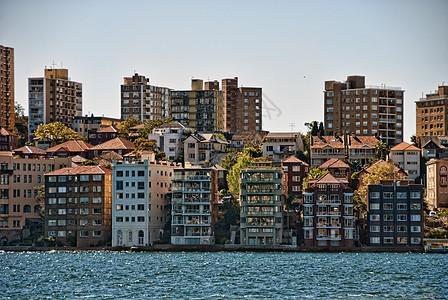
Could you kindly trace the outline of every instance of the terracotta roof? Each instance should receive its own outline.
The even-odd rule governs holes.
[[[390,151],[405,151],[403,150],[412,151],[420,151],[421,149],[417,147],[406,142],[403,142],[399,144],[390,149]]]
[[[333,148],[337,148],[344,149],[343,137],[327,136],[322,136],[320,137],[316,136],[312,136],[312,142],[311,149],[319,149],[324,147],[328,145]],[[364,147],[374,148],[376,144],[380,141],[377,137],[373,136],[349,136],[350,149],[358,149]]]
[[[338,168],[350,168],[350,166],[341,160],[336,158],[331,158],[319,166],[318,167],[319,169]]]
[[[18,148],[12,151],[15,152],[20,152],[28,154],[40,154],[45,155],[46,153],[46,151],[36,147],[30,146],[23,146],[25,147]]]
[[[17,135],[9,131],[4,128],[0,128],[0,135],[7,136],[17,136]]]
[[[144,123],[137,125],[133,127],[130,127],[129,130],[137,130],[142,129],[146,126],[145,125]]]
[[[81,163],[87,160],[87,159],[84,158],[78,155],[75,156],[71,158],[72,162],[77,163]]]
[[[70,152],[80,152],[85,151],[93,147],[94,146],[81,140],[71,140],[50,148],[46,150],[47,154],[49,152],[53,152],[57,151],[62,148],[63,148]]]
[[[110,149],[111,150],[128,149],[132,150],[135,149],[135,145],[131,142],[123,138],[119,137],[112,139],[101,144],[94,146],[88,150],[98,150],[102,149],[106,150]]]
[[[318,183],[328,183],[333,184],[331,183],[340,184],[341,182],[341,181],[335,178],[331,173],[328,173],[314,183],[320,184]]]
[[[303,165],[310,166],[305,162],[292,155],[291,156],[283,160],[282,159],[282,164],[283,162],[288,163],[302,163]]]
[[[97,157],[93,158],[94,161],[105,159],[103,160],[122,160],[123,158],[123,156],[119,154],[114,151],[109,151],[107,152],[106,152]]]
[[[56,175],[69,175],[90,174],[111,174],[112,170],[99,166],[77,166],[79,167],[65,168],[61,169],[45,174],[45,176]]]
[[[111,133],[118,132],[118,130],[113,126],[109,126],[105,128],[98,131],[96,132],[101,133]]]
[[[163,124],[160,126],[155,128],[155,129],[164,128],[185,128],[185,126],[178,122],[170,122],[172,123],[167,123]]]

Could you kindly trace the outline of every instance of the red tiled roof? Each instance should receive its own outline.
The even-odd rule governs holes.
[[[344,137],[337,138],[333,136],[320,136],[322,137],[313,136],[312,139],[313,139],[311,149],[319,149],[324,147],[328,145],[333,148],[337,148],[342,149],[344,148],[343,139]],[[378,138],[374,136],[349,136],[350,148],[353,149],[358,149],[366,146],[372,148],[379,142]]]
[[[341,182],[341,181],[335,178],[331,173],[328,173],[314,183],[320,184],[318,183],[328,183],[332,184],[332,183],[336,184],[340,184]]]
[[[411,151],[420,151],[421,149],[417,147],[406,142],[403,142],[399,144],[390,149],[390,151],[402,151],[406,150]]]
[[[23,146],[25,147],[18,148],[12,151],[15,152],[20,152],[30,154],[46,154],[46,151],[36,147],[30,146]]]
[[[129,130],[136,130],[134,131],[141,129],[142,129],[146,126],[145,125],[144,123],[137,125],[133,127],[130,127]]]
[[[90,174],[111,174],[112,170],[99,166],[77,166],[79,167],[65,168],[61,169],[45,174],[45,176],[56,175],[69,175]]]
[[[287,163],[302,163],[303,165],[310,166],[305,162],[292,155],[291,156],[283,160],[282,163],[284,162]]]
[[[17,135],[9,131],[4,128],[0,128],[0,135],[7,136],[17,136]]]
[[[135,145],[131,142],[123,138],[118,137],[113,139],[112,139],[101,144],[94,146],[88,150],[113,150],[126,149],[133,150],[135,149]]]
[[[50,148],[46,150],[47,153],[52,152],[58,151],[59,149],[63,148],[70,152],[80,152],[85,151],[93,147],[94,146],[81,140],[71,140]]]
[[[318,167],[319,169],[338,168],[350,168],[350,166],[341,160],[336,158],[331,158],[319,166]]]
[[[101,133],[111,133],[118,132],[118,131],[114,126],[111,126],[107,127],[96,132]]]

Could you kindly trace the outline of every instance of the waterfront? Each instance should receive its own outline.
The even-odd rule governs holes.
[[[447,272],[448,256],[435,254],[387,253],[231,253],[224,252],[212,253],[140,253],[118,252],[21,252],[0,254],[0,299],[89,298],[97,299],[160,298],[232,299],[237,298],[351,298],[355,299],[372,298],[440,299],[448,296]]]

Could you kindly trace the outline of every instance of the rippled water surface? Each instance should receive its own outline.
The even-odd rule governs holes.
[[[101,252],[55,252],[25,253],[0,253],[0,299],[38,299],[49,298],[54,299],[65,298],[69,299],[86,298],[98,299],[163,298],[230,299],[246,298],[250,299],[269,298],[283,299],[290,298],[323,298],[362,299],[366,298],[429,299],[448,298],[448,255],[429,254],[351,253],[157,253]]]

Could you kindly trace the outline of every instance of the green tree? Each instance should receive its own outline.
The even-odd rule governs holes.
[[[34,135],[38,140],[43,141],[49,141],[51,146],[52,146],[71,140],[78,140],[82,139],[74,130],[59,122],[55,122],[51,123],[45,124],[40,124],[36,130],[35,129]]]
[[[15,103],[15,126],[12,132],[18,136],[18,146],[20,147],[24,146],[28,138],[28,123],[27,119],[24,115],[24,109],[19,103]]]
[[[118,129],[118,133],[119,137],[126,138],[124,139],[129,139],[129,130],[130,128],[141,124],[142,123],[139,119],[135,119],[132,115],[125,120],[121,122],[117,129]]]
[[[250,147],[246,147],[245,149],[244,147],[243,153],[248,155],[254,158],[258,158],[262,156],[262,150],[260,148]]]
[[[325,169],[320,169],[315,167],[311,167],[309,172],[307,176],[303,181],[302,185],[303,189],[304,190],[308,188],[308,183],[309,179],[319,179],[329,172],[329,171]]]
[[[173,119],[169,118],[161,118],[163,119],[151,120],[144,123],[144,127],[138,131],[140,138],[145,138],[147,139],[149,134],[152,134],[154,128],[160,127],[161,125],[173,122]]]
[[[149,151],[158,152],[157,143],[157,141],[153,139],[149,139],[141,137],[134,141],[134,144],[136,148],[135,151]]]
[[[383,142],[380,141],[375,144],[376,155],[378,159],[386,160],[387,156],[389,152],[388,146]]]
[[[235,153],[227,153],[221,161],[220,164],[222,167],[229,171],[232,169],[233,165],[237,162],[237,158]]]
[[[420,139],[417,138],[416,135],[412,135],[410,138],[410,140],[412,144],[413,145],[420,148]]]
[[[237,162],[233,165],[232,169],[228,172],[227,176],[227,180],[229,191],[232,196],[237,199],[239,197],[240,189],[240,176],[241,170],[247,168],[254,159],[249,155],[245,154],[239,154],[237,160]]]
[[[318,130],[320,133],[320,135],[324,136],[325,134],[325,132],[323,122],[321,122],[320,121]]]

